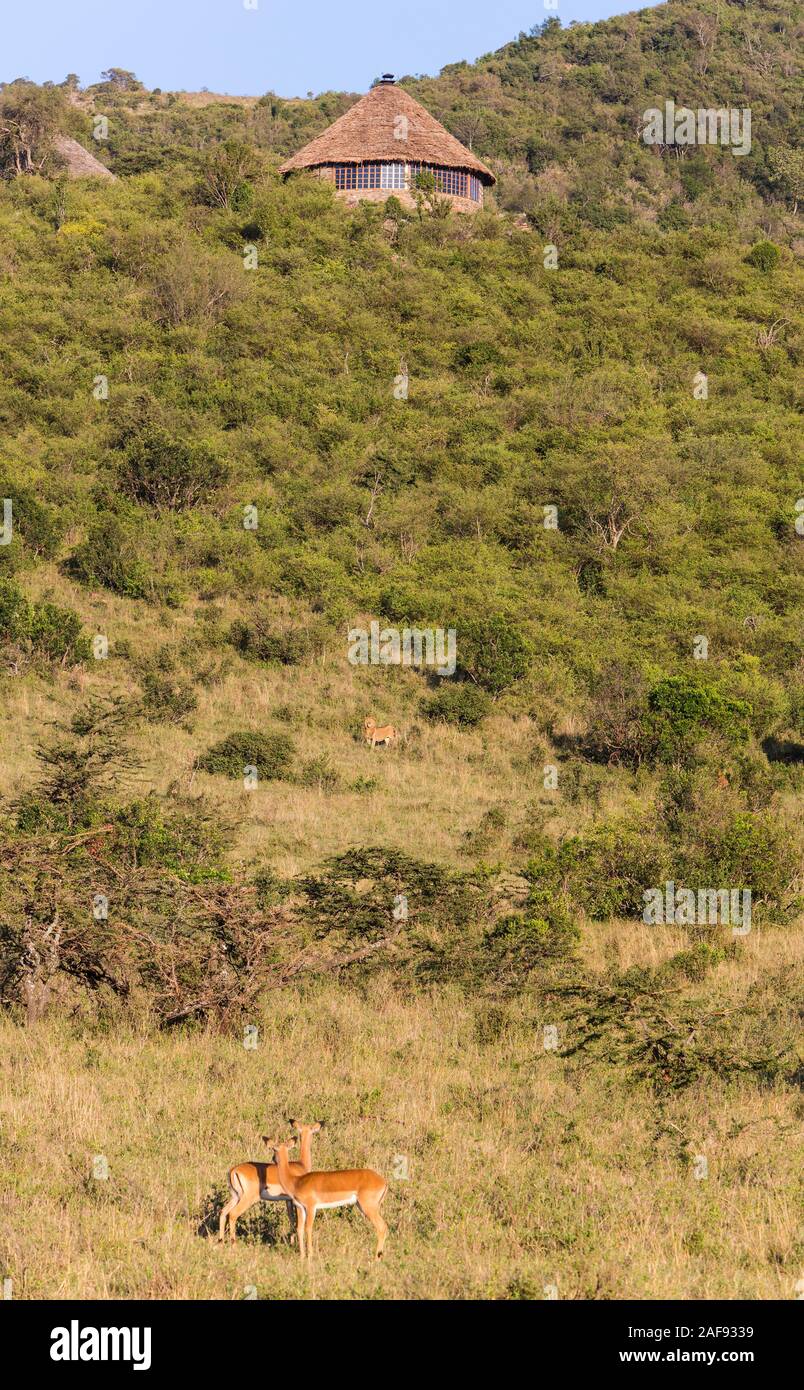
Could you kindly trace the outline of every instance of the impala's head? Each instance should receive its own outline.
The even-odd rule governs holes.
[[[364,729],[368,731],[377,727],[376,722],[372,717],[367,717],[364,722]]]
[[[306,1124],[296,1119],[289,1118],[287,1122],[299,1135],[304,1136],[305,1133],[314,1134],[319,1132],[323,1129],[325,1122],[321,1121]]]
[[[262,1138],[268,1149],[276,1156],[280,1148],[286,1150],[295,1146],[297,1141],[294,1135],[287,1138],[273,1139],[263,1134]]]

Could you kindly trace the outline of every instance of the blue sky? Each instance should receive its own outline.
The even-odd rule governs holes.
[[[23,76],[39,81],[60,81],[70,72],[76,72],[85,86],[98,80],[102,70],[114,65],[133,70],[148,87],[258,94],[271,90],[288,97],[329,90],[363,91],[383,70],[401,74],[434,74],[447,63],[478,58],[556,13],[563,23],[597,19],[648,6],[658,0],[558,0],[558,10],[545,9],[545,0],[28,0],[27,5],[16,0],[3,9],[0,82]]]

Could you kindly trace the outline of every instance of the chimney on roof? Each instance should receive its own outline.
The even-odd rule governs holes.
[[[381,79],[381,83],[388,85],[393,85],[395,81],[394,75],[390,73],[383,73]]]

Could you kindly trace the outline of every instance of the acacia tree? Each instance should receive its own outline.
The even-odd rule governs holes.
[[[23,174],[41,173],[53,153],[54,137],[58,132],[65,109],[64,93],[60,88],[40,87],[21,79],[6,86],[0,95],[0,176],[13,177]]]
[[[645,467],[644,448],[626,442],[614,441],[601,446],[591,455],[556,458],[554,474],[559,503],[569,530],[586,539],[598,555],[613,555],[624,538],[638,528],[644,528],[664,489],[660,477]]]
[[[257,152],[246,142],[238,140],[229,140],[215,147],[208,155],[203,166],[201,176],[204,199],[215,206],[228,210],[243,204],[249,185],[259,173],[260,164]]]
[[[771,182],[782,189],[784,196],[792,202],[794,216],[797,212],[799,203],[804,197],[804,152],[787,146],[778,146],[768,149],[768,163],[771,169]]]
[[[132,71],[116,67],[112,67],[101,73],[102,82],[106,87],[120,92],[144,91],[144,85]]]

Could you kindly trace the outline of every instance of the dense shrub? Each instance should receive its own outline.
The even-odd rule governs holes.
[[[221,862],[222,852],[231,840],[231,828],[222,823],[219,807],[210,805],[200,798],[192,800],[166,799],[151,793],[144,798],[130,802],[115,810],[112,817],[115,829],[113,847],[116,857],[129,866],[158,867],[172,870],[191,883],[216,879],[227,881],[231,875]]]
[[[10,498],[12,502],[14,532],[23,540],[26,553],[41,559],[51,559],[56,555],[64,533],[64,525],[55,510],[43,503],[30,487],[20,486],[0,476],[0,500]],[[0,547],[0,566],[4,565],[9,547]]]
[[[656,755],[666,761],[673,761],[690,755],[695,742],[709,733],[721,734],[729,745],[736,746],[746,742],[750,730],[751,708],[747,702],[730,698],[714,686],[706,686],[686,676],[672,676],[661,681],[647,694],[651,733],[655,739]]]
[[[236,778],[243,778],[246,767],[255,767],[259,778],[267,780],[281,779],[289,773],[294,755],[293,743],[288,735],[281,733],[266,734],[254,731],[232,733],[214,745],[198,759],[198,767],[204,771]]]
[[[481,953],[483,973],[492,977],[497,985],[521,988],[529,975],[547,961],[563,959],[572,954],[578,934],[568,918],[559,916],[552,920],[526,915],[515,914],[503,919],[485,933]]]
[[[133,525],[125,523],[113,514],[96,519],[89,527],[85,541],[77,546],[71,557],[65,563],[66,571],[81,582],[92,587],[104,587],[128,598],[143,598],[154,588],[146,560],[141,551],[141,539]]]
[[[768,272],[775,268],[780,258],[779,248],[773,243],[768,241],[758,241],[751,249],[746,258],[747,262],[764,273]]]
[[[182,723],[197,709],[198,701],[191,681],[176,672],[147,671],[141,676],[143,694],[142,699],[142,710],[146,718],[155,722]]]
[[[789,830],[771,815],[738,811],[728,814],[719,824],[696,824],[697,833],[686,836],[680,861],[685,881],[690,884],[750,888],[754,905],[764,905],[777,912],[783,909],[789,914],[801,906],[801,898],[794,895],[796,869],[795,848]]]
[[[620,822],[599,825],[587,835],[571,839],[562,847],[561,860],[570,876],[572,898],[591,918],[604,919],[613,916],[642,916],[645,889],[665,882],[669,851],[654,822]]]
[[[484,619],[477,619],[461,624],[458,633],[458,661],[460,669],[490,693],[496,694],[511,687],[527,673],[530,660],[530,647],[513,623],[504,618],[491,616]]]
[[[423,700],[420,707],[423,714],[431,720],[439,720],[465,727],[475,727],[482,721],[490,707],[490,698],[484,691],[467,682],[454,683],[446,678],[433,695]]]
[[[152,428],[129,443],[117,467],[117,479],[122,492],[138,502],[160,509],[178,510],[192,506],[208,497],[225,479],[227,471],[208,442],[181,439],[160,428]]]
[[[551,1014],[563,1014],[565,1035],[571,1040],[564,1049],[564,1056],[583,1054],[602,1059],[634,1081],[649,1081],[660,1094],[704,1083],[713,1077],[730,1078],[749,1077],[765,1087],[785,1077],[792,1081],[797,1071],[795,1014],[800,1007],[801,988],[779,978],[743,986],[742,998],[731,1008],[702,1008],[700,998],[685,998],[679,989],[679,974],[698,979],[719,963],[722,953],[708,949],[683,953],[656,970],[640,967],[549,989]],[[790,1004],[779,1008],[780,993]]]
[[[322,872],[302,877],[297,885],[305,897],[300,914],[319,934],[342,933],[345,939],[371,942],[393,930],[395,905],[402,894],[405,899],[405,922],[418,929],[427,924],[459,927],[471,919],[473,908],[474,886],[470,878],[454,874],[435,864],[417,860],[396,850],[378,847],[351,850],[327,861]]]
[[[49,659],[62,662],[78,662],[87,660],[91,654],[90,640],[82,631],[81,620],[75,612],[51,603],[33,604],[29,632],[30,640],[34,647]]]
[[[312,650],[315,638],[309,627],[299,624],[277,627],[267,618],[259,615],[248,622],[239,620],[232,624],[227,639],[232,646],[248,659],[284,665],[295,665],[301,663]]]
[[[0,580],[0,642],[11,642],[25,646],[49,660],[66,664],[83,662],[91,656],[90,639],[83,633],[80,619],[74,611],[48,602],[30,604],[13,580]]]
[[[30,623],[30,604],[16,583],[8,579],[0,579],[0,641],[16,641],[28,634]]]

